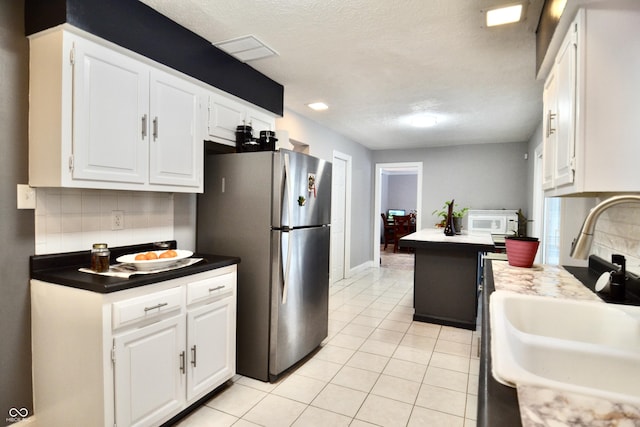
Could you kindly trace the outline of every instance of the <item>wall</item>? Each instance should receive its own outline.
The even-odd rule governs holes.
[[[612,254],[621,254],[625,256],[626,260],[627,270],[640,275],[640,206],[637,204],[624,204],[611,208],[602,213],[597,222],[594,234],[594,239],[590,253],[601,257],[610,262]],[[601,201],[605,199],[599,199],[596,201]]]
[[[276,130],[288,130],[289,138],[309,145],[309,154],[332,162],[334,149],[352,157],[351,230],[350,238],[351,244],[350,258],[351,262],[350,269],[369,262],[373,259],[372,238],[373,233],[372,224],[373,195],[372,191],[373,173],[372,152],[363,146],[339,134],[289,110],[285,109],[284,117],[276,120]]]
[[[16,210],[16,184],[28,182],[28,136],[27,132],[28,94],[28,44],[24,35],[23,0],[0,0],[0,153],[0,242],[0,272],[2,276],[0,280],[0,385],[0,426],[12,423],[8,415],[10,408],[25,409],[32,412],[29,280],[29,256],[34,254],[34,210]]]
[[[387,212],[388,209],[404,209],[408,215],[412,210],[417,210],[416,190],[417,192],[417,175],[413,174],[394,174],[386,175],[382,174],[386,177],[382,181],[382,195],[386,196],[381,198],[381,206],[382,212]]]
[[[35,214],[36,231],[35,236],[35,253],[40,254],[89,250],[93,243],[103,242],[112,247],[174,239],[174,194],[168,193],[46,188],[37,188],[37,206]],[[111,221],[112,211],[122,211],[124,229],[112,230]],[[179,240],[180,249],[186,249]]]
[[[488,144],[401,150],[380,150],[373,153],[374,163],[423,162],[423,196],[421,209],[424,214],[421,218],[421,227],[433,227],[438,219],[430,213],[442,207],[445,201],[454,198],[460,208],[467,207],[474,209],[528,209],[528,196],[527,177],[529,160],[524,160],[524,155],[527,151],[527,143]]]

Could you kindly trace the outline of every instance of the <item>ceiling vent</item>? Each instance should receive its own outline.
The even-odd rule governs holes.
[[[242,62],[246,62],[265,58],[278,55],[278,53],[253,35],[249,35],[215,43],[213,45],[233,56]]]

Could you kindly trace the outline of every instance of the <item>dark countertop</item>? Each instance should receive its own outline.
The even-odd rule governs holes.
[[[478,400],[477,425],[481,427],[488,427],[505,426],[514,427],[522,425],[518,402],[516,389],[502,384],[495,380],[492,375],[491,344],[491,335],[489,305],[489,296],[495,289],[493,278],[492,262],[488,259],[485,265],[485,276],[483,289],[482,304],[481,349]]]
[[[203,260],[190,266],[169,271],[150,274],[134,274],[127,279],[87,273],[78,271],[79,268],[88,267],[90,263],[90,250],[57,254],[35,255],[30,258],[31,270],[31,278],[47,282],[100,293],[109,293],[174,279],[190,275],[208,271],[240,263],[240,257],[196,253],[192,256]],[[153,244],[144,244],[110,248],[112,265],[116,258],[125,254],[134,253],[157,249]],[[169,247],[176,249],[176,241],[171,241]]]

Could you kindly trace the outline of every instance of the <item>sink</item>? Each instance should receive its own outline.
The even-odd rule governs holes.
[[[491,350],[493,375],[498,381],[510,386],[520,383],[565,390],[622,402],[640,404],[640,307],[614,305],[596,301],[583,301],[519,294],[503,291],[495,291],[490,297]]]

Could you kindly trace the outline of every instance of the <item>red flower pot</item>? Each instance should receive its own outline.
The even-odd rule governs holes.
[[[539,245],[539,241],[537,238],[519,237],[507,237],[505,241],[508,263],[512,266],[530,268],[533,264]]]

